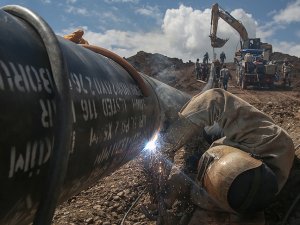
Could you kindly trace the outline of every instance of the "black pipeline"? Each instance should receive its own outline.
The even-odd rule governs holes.
[[[140,86],[124,68],[114,61],[55,35],[46,23],[37,15],[26,9],[16,6],[8,6],[0,10],[0,122],[1,126],[0,139],[0,177],[1,181],[0,192],[0,224],[50,224],[56,204],[69,198],[111,173],[139,154],[164,121],[176,119],[176,112],[189,100],[190,96],[143,74],[142,79],[147,90],[142,93]]]

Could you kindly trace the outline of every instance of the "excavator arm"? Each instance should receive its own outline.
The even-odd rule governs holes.
[[[216,34],[217,34],[218,22],[219,18],[221,18],[237,31],[239,34],[243,43],[247,42],[249,38],[248,39],[248,35],[247,31],[241,22],[237,20],[226,11],[220,8],[218,4],[217,3],[212,6],[211,17],[211,28],[210,35],[211,43],[212,47],[216,48],[220,48],[224,46],[228,39],[224,39],[218,38]]]

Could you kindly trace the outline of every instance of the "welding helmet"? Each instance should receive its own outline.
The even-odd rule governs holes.
[[[222,145],[211,148],[203,154],[199,162],[197,180],[206,191],[211,198],[216,202],[218,206],[230,212],[245,213],[252,213],[263,210],[273,199],[278,191],[278,187],[276,177],[272,170],[263,162],[253,157],[248,153],[233,147]]]

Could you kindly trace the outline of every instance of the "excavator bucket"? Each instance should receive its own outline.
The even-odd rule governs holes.
[[[216,37],[210,36],[211,40],[211,46],[214,48],[220,48],[224,46],[225,44],[229,39],[223,39]]]

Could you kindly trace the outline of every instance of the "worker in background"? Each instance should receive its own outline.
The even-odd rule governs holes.
[[[259,85],[261,88],[264,84],[265,68],[263,61],[263,58],[261,57],[257,57],[255,61],[254,60],[255,69],[256,71],[259,84]]]
[[[221,64],[224,64],[226,57],[225,53],[222,51],[220,55],[220,60]]]
[[[210,59],[209,60],[209,56],[208,52],[206,52],[203,57],[203,63],[208,64],[208,62]]]
[[[287,58],[285,58],[284,61],[283,65],[282,63],[282,67],[283,77],[284,85],[285,87],[288,81],[289,88],[291,85],[291,76],[292,68],[294,65],[289,62]]]
[[[217,88],[219,87],[220,74],[221,68],[221,64],[219,60],[217,59],[212,63],[214,63],[215,73],[213,79],[214,83],[214,87]]]
[[[173,191],[166,196],[166,202],[169,207],[176,201],[174,191],[183,196],[183,190],[189,193],[192,202],[198,206],[189,224],[211,224],[218,225],[224,224],[224,220],[219,220],[220,212],[226,212],[229,217],[235,215],[239,218],[235,224],[248,224],[247,219],[244,215],[261,212],[268,206],[283,187],[287,180],[294,158],[294,146],[291,138],[284,129],[275,124],[271,118],[248,103],[234,95],[221,89],[212,89],[194,96],[181,110],[178,121],[170,126],[170,131],[165,138],[165,143],[162,151],[170,157],[174,157],[175,152],[196,135],[207,132],[205,127],[218,126],[222,136],[215,136],[209,149],[201,156],[198,166],[195,180],[196,184],[187,180],[184,175],[182,180],[175,176],[168,177]],[[210,223],[202,222],[209,217]],[[261,222],[256,224],[264,224],[264,217]]]
[[[227,91],[228,85],[229,78],[230,79],[232,79],[231,73],[230,73],[229,69],[227,69],[225,64],[224,63],[222,70],[220,72],[220,80],[225,91],[226,89]]]
[[[245,65],[245,72],[248,73],[254,73],[255,68],[253,55],[249,53],[246,53],[244,57]]]
[[[200,78],[201,70],[201,66],[199,62],[199,58],[198,57],[195,64],[195,68],[196,78],[198,81]]]
[[[64,37],[64,38],[73,42],[77,44],[89,44],[88,41],[87,42],[84,38],[83,40],[84,31],[81,29],[79,29],[70,34],[62,36]]]
[[[202,63],[201,66],[202,80],[207,81],[208,81],[209,68],[208,64],[206,64]]]

